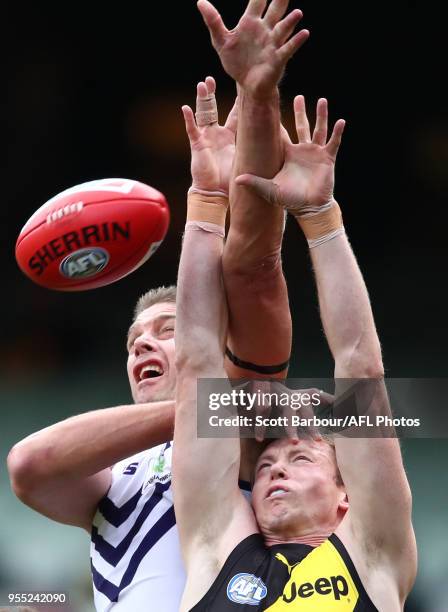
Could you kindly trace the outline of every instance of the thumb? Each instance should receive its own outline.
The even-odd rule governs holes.
[[[254,193],[272,204],[279,206],[279,186],[271,180],[260,177],[250,174],[243,174],[235,177],[235,184],[241,185],[249,187]]]

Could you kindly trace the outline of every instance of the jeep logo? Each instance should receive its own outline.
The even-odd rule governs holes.
[[[346,580],[343,576],[339,575],[327,578],[323,577],[316,580],[314,584],[310,582],[306,582],[302,584],[298,585],[293,581],[290,585],[290,593],[288,597],[284,591],[283,596],[283,600],[287,603],[291,603],[297,598],[301,599],[308,598],[315,594],[322,595],[333,595],[334,600],[340,600],[341,596],[346,596],[349,592],[349,587]]]
[[[83,278],[93,276],[103,270],[109,261],[109,254],[105,249],[97,247],[79,249],[62,260],[59,268],[62,275],[70,279],[77,278]]]

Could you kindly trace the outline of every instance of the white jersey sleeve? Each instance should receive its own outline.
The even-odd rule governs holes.
[[[171,466],[172,448],[170,442],[133,456],[118,463],[112,468],[112,484],[106,496],[101,500],[94,518],[91,537],[91,565],[96,611],[101,612],[114,612],[148,610],[158,610],[166,612],[178,612],[185,581],[185,574],[182,563],[174,512],[171,487]]]

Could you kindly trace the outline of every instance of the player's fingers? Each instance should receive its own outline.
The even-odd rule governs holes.
[[[219,13],[215,7],[207,0],[199,0],[197,4],[198,8],[209,31],[211,36],[212,42],[215,47],[221,47],[225,40],[227,30]]]
[[[247,16],[249,15],[253,17],[261,17],[264,11],[266,6],[267,0],[249,0],[248,4],[245,11],[244,15]]]
[[[285,425],[286,436],[291,439],[298,439],[298,430],[296,425],[294,425],[293,417],[296,417],[297,413],[292,410],[288,407],[288,410],[284,409],[284,414],[282,415],[286,417],[286,427]]]
[[[205,84],[207,89],[208,95],[214,95],[216,91],[216,82],[214,78],[210,76],[207,76],[205,80]]]
[[[309,434],[316,440],[322,440],[322,434],[315,420],[316,414],[321,408],[331,406],[334,402],[334,396],[316,388],[312,388],[308,390],[308,395],[313,399],[308,406],[304,408],[304,414],[306,418],[310,419],[311,423],[309,427]]]
[[[246,186],[259,196],[261,197],[270,203],[278,206],[279,202],[278,193],[279,189],[278,185],[271,180],[260,177],[250,174],[243,174],[235,178],[235,184]]]
[[[299,412],[300,418],[304,424],[301,428],[301,435],[305,437],[309,437],[315,440],[319,440],[323,438],[315,422],[315,415],[313,409],[310,405],[302,405]]]
[[[265,421],[270,415],[272,408],[270,400],[265,397],[270,397],[271,383],[269,380],[254,380],[252,383],[252,392],[256,397],[255,409],[257,420],[256,418],[254,430],[255,438],[258,442],[264,441],[267,427]],[[262,422],[260,424],[260,417]]]
[[[334,159],[336,156],[342,139],[342,135],[345,127],[345,120],[340,119],[335,123],[331,137],[326,146],[328,152]]]
[[[197,86],[196,111],[195,115],[197,126],[200,127],[208,126],[218,122],[218,112],[215,94],[209,91],[215,87],[215,83],[213,77],[207,77],[206,82],[200,82]]]
[[[335,396],[329,393],[319,390],[318,393],[319,397],[320,405],[327,406],[334,404],[335,398]]]
[[[287,9],[290,0],[272,0],[264,16],[263,20],[270,28],[274,28],[279,21],[284,15]]]
[[[282,417],[285,417],[285,428],[286,436],[291,439],[298,439],[297,430],[297,426],[293,422],[293,417],[295,417],[297,413],[290,401],[284,403],[284,398],[291,395],[291,390],[278,380],[276,380],[271,382],[271,393],[275,393],[277,400],[277,404],[280,408]]]
[[[316,114],[316,122],[313,134],[312,142],[317,145],[326,146],[327,136],[328,112],[328,106],[326,98],[320,98],[317,103]]]
[[[305,104],[305,100],[303,95],[295,96],[294,103],[294,107],[295,125],[299,143],[309,143],[311,140],[309,123],[307,117]]]
[[[266,425],[264,425],[264,419],[268,418],[269,412],[266,410],[259,408],[257,410],[256,417],[258,417],[255,422],[254,429],[254,437],[257,442],[261,442],[264,440],[266,433]],[[260,417],[263,420],[260,424]]]
[[[285,428],[287,438],[294,440],[299,440],[299,438],[297,428],[290,423],[288,423]]]
[[[199,82],[197,85],[197,102],[208,97],[208,91],[205,82]]]
[[[225,127],[235,133],[236,133],[238,120],[238,97],[237,97],[233,106],[229,114],[225,123]]]
[[[287,40],[291,35],[295,27],[300,20],[302,16],[302,12],[296,8],[290,13],[281,21],[275,26],[274,31],[274,35],[276,42],[278,46],[282,46]]]
[[[309,30],[301,30],[280,47],[277,52],[279,58],[282,63],[286,63],[292,56],[305,42],[309,36]]]
[[[193,110],[187,105],[182,106],[182,110],[184,118],[186,130],[190,143],[195,141],[199,138],[200,134],[195,121]]]

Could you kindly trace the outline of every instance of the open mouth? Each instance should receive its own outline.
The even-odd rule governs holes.
[[[268,493],[267,498],[270,499],[277,497],[279,497],[289,492],[285,489],[281,487],[279,487],[272,490]]]
[[[160,365],[155,363],[151,363],[143,366],[143,367],[136,371],[136,378],[137,382],[145,381],[146,380],[155,379],[161,377],[164,373],[163,367]]]

